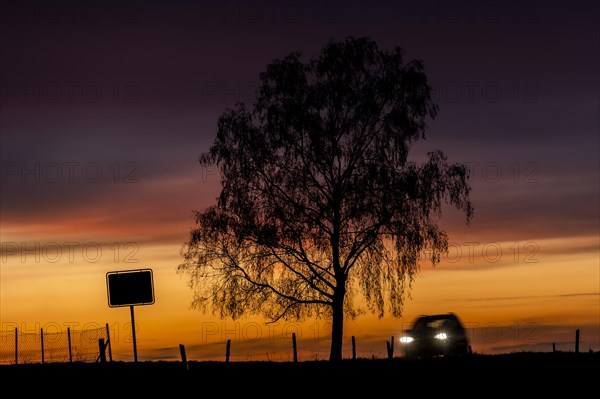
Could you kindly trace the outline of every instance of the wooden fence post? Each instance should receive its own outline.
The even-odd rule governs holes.
[[[105,343],[104,338],[99,338],[98,342],[99,348],[99,358],[101,363],[105,363],[106,361],[106,347]]]
[[[44,341],[43,328],[40,328],[41,346],[41,361],[43,365],[45,361],[44,356]]]
[[[391,339],[391,341],[386,341],[387,351],[388,359],[392,359],[393,358],[394,346],[394,336],[392,336]]]
[[[230,354],[231,340],[229,339],[227,340],[226,349],[226,360],[227,364],[229,362]]]
[[[183,344],[179,344],[181,359],[182,359],[182,363],[184,367],[185,370],[189,370],[188,361],[187,363],[187,358],[184,345]]]
[[[296,334],[294,333],[292,333],[293,352],[293,360],[296,364],[298,362],[297,351]]]
[[[352,359],[355,360],[356,358],[356,345],[355,336],[352,336]]]
[[[556,348],[555,343],[552,343],[552,348],[553,352],[556,352]]]
[[[575,348],[575,353],[579,353],[579,345],[580,331],[578,328],[576,331]]]
[[[15,328],[15,364],[18,364],[18,330],[19,329]]]
[[[73,363],[72,362],[72,349],[71,340],[70,327],[67,327],[67,334],[68,344],[69,358],[69,362]]]

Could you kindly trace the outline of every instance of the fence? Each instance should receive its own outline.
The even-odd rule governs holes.
[[[15,328],[14,332],[8,331],[3,331],[0,336],[0,364],[58,363],[77,362],[102,362],[108,359],[112,362],[112,350],[110,342],[109,327],[107,323],[105,328],[88,329],[77,331],[70,328],[62,332],[47,333],[41,328],[39,333],[23,332]],[[292,333],[292,353],[294,363],[299,361],[296,333]],[[231,353],[231,340],[227,339],[225,361],[229,362],[231,357],[235,357]],[[393,357],[393,345],[394,337],[392,336],[390,341],[386,341],[387,347],[387,357]],[[181,359],[184,363],[188,363],[184,344],[179,345]],[[353,335],[352,340],[352,358],[357,359],[356,341]],[[238,355],[243,358],[250,355]]]
[[[14,332],[6,331],[0,337],[0,364],[48,363],[53,362],[98,362],[101,350],[98,343],[104,341],[110,358],[112,358],[110,343],[108,323],[105,328],[78,330],[67,329],[67,331],[46,333],[41,328],[39,333],[29,332],[22,332],[15,328]]]
[[[39,333],[18,331],[17,327],[12,331],[7,330],[0,332],[0,364],[50,363],[83,362],[93,362],[113,360],[109,328],[108,322],[104,327],[90,329],[72,330],[68,327],[66,331],[49,333],[40,328]],[[278,350],[265,352],[267,360],[286,361],[313,360],[326,359],[328,353],[304,347],[298,348],[296,340],[296,333],[291,333],[291,342],[287,342],[282,346],[276,344],[274,350],[279,346]],[[247,353],[232,354],[231,347],[231,340],[227,339],[223,352],[215,351],[214,345],[208,352],[200,355],[192,354],[192,358],[196,360],[224,360],[228,363],[232,357],[238,360],[255,360],[254,355],[261,357],[258,353],[254,354]],[[382,346],[382,351],[376,354],[372,351],[362,351],[362,355],[357,354],[356,338],[352,335],[351,355],[352,359],[372,357],[377,358],[385,357],[390,358],[394,357],[394,336]],[[190,357],[184,345],[179,344],[179,355],[185,364]],[[575,352],[580,352],[580,329],[575,331]],[[557,353],[556,343],[552,342],[552,351]],[[474,353],[469,345],[469,353]],[[198,350],[197,345],[194,353]]]

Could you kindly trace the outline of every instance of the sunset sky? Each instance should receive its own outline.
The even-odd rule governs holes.
[[[365,315],[345,322],[343,356],[351,356],[351,337],[355,335],[358,356],[386,356],[386,340],[397,336],[420,314],[456,312],[467,327],[474,352],[486,353],[529,351],[575,350],[575,330],[580,329],[580,350],[600,350],[600,72],[600,6],[594,1],[299,1],[284,2],[264,1],[179,1],[119,2],[88,6],[75,2],[3,2],[0,11],[0,317],[3,335],[15,332],[62,331],[110,325],[115,360],[132,360],[129,308],[108,307],[106,272],[147,268],[153,269],[155,304],[135,307],[138,355],[141,360],[178,359],[180,344],[185,344],[191,360],[222,360],[227,339],[231,339],[233,360],[290,360],[292,331],[297,333],[300,360],[329,357],[328,323],[322,320],[266,325],[260,317],[231,321],[190,309],[193,296],[186,275],[176,274],[181,248],[193,226],[193,212],[213,204],[220,190],[218,169],[201,169],[197,158],[214,140],[218,115],[239,101],[251,104],[265,65],[296,50],[311,58],[331,39],[367,36],[386,49],[397,45],[405,49],[407,59],[422,59],[440,109],[424,140],[413,148],[415,158],[431,149],[442,149],[451,161],[467,163],[472,171],[474,218],[468,227],[460,213],[449,208],[440,221],[449,236],[450,252],[436,268],[424,264],[413,285],[401,319]]]

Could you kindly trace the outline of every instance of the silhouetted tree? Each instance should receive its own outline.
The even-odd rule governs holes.
[[[340,41],[330,41],[315,58],[303,62],[299,51],[272,62],[260,76],[261,82],[253,108],[249,110],[242,104],[227,110],[219,117],[217,136],[209,151],[200,156],[200,165],[220,167],[222,190],[215,205],[195,214],[197,223],[182,251],[183,260],[177,273],[189,273],[195,308],[235,319],[247,313],[262,314],[271,321],[326,316],[332,324],[330,361],[341,360],[344,316],[355,317],[366,310],[381,317],[387,311],[400,318],[404,299],[420,266],[419,259],[424,252],[435,267],[447,249],[447,234],[434,223],[446,203],[464,211],[468,224],[473,213],[467,169],[463,164],[449,164],[441,151],[431,152],[422,164],[408,161],[410,145],[424,137],[428,118],[434,118],[437,112],[422,62],[415,60],[405,63],[401,47],[384,52],[372,39],[350,37]]]

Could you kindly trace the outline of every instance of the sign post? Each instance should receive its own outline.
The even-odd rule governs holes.
[[[137,351],[136,330],[135,325],[134,310],[134,306],[130,304],[130,313],[131,317],[132,333],[133,344],[134,358],[134,362],[136,362],[137,364],[138,359],[137,355]]]
[[[137,345],[135,324],[134,309],[134,305],[149,305],[155,303],[152,269],[139,269],[135,270],[129,270],[108,272],[106,275],[108,300],[109,307],[119,307],[130,306],[134,357],[134,361],[138,362],[137,351]]]

